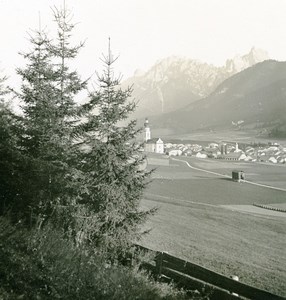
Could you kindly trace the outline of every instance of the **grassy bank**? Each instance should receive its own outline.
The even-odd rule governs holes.
[[[286,297],[285,288],[286,276],[285,272],[286,266],[285,250],[286,246],[285,231],[286,219],[284,215],[259,214],[255,212],[233,210],[230,206],[241,207],[251,206],[255,203],[284,205],[286,192],[269,189],[244,183],[236,183],[230,180],[189,168],[179,162],[175,162],[168,167],[160,165],[153,175],[153,181],[145,193],[145,200],[141,202],[144,208],[158,206],[159,210],[157,215],[151,218],[146,227],[152,229],[151,233],[143,241],[143,245],[152,249],[160,251],[166,251],[173,255],[198,264],[228,276],[237,275],[242,282]],[[219,171],[219,163],[212,164],[205,162],[204,168],[211,170]],[[275,180],[272,169],[268,168],[269,180]],[[260,166],[252,172],[258,173]]]
[[[153,196],[153,200],[145,199],[142,204],[145,207],[159,206],[159,210],[157,215],[151,218],[146,227],[152,229],[150,233],[143,241],[142,245],[158,251],[166,251],[170,254],[198,264],[228,276],[237,275],[242,282],[286,297],[285,288],[286,277],[285,273],[286,265],[285,249],[286,245],[285,232],[286,218],[251,214],[233,211],[213,205],[190,203],[178,199],[157,197]]]
[[[41,230],[30,231],[13,226],[4,218],[0,218],[0,300],[13,299],[97,299],[103,300],[122,299],[193,299],[182,291],[177,290],[170,285],[158,283],[151,279],[136,267],[127,267],[119,264],[113,265],[106,263],[97,254],[89,255],[69,240],[63,237],[61,233],[47,227]]]

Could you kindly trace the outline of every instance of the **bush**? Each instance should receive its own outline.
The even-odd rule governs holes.
[[[61,232],[53,230],[51,226],[46,226],[42,229],[30,231],[22,228],[20,224],[13,226],[3,216],[0,220],[0,299],[91,299],[100,299],[104,300],[123,299],[189,299],[185,292],[176,289],[170,285],[156,282],[148,277],[147,274],[135,268],[126,267],[119,264],[115,265],[108,264],[98,256],[90,256],[83,249],[77,248],[70,239],[65,238]]]

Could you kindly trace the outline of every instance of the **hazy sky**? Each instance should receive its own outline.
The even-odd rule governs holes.
[[[79,58],[79,70],[84,76],[88,76],[100,68],[99,56],[107,49],[108,36],[111,37],[113,53],[121,55],[116,68],[127,78],[138,68],[146,70],[159,59],[172,55],[189,57],[217,65],[223,65],[226,59],[238,54],[245,54],[254,46],[267,50],[271,58],[279,60],[286,60],[286,0],[66,0],[66,6],[73,11],[74,21],[78,23],[74,37],[75,41],[86,40],[86,45]],[[30,29],[38,28],[40,10],[42,27],[47,27],[51,34],[55,28],[51,24],[53,17],[50,7],[54,5],[59,6],[63,5],[63,0],[0,0],[0,28],[1,32],[0,67],[5,73],[13,78],[13,69],[24,62],[17,52],[28,50],[27,33]]]

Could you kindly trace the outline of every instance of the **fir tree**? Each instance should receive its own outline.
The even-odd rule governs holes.
[[[109,47],[107,56],[103,56],[104,70],[102,75],[98,75],[98,89],[89,93],[89,101],[83,105],[77,105],[75,99],[80,92],[86,89],[87,81],[82,81],[76,71],[70,70],[69,64],[77,55],[83,44],[72,46],[70,41],[74,26],[71,22],[69,12],[65,9],[53,11],[58,28],[57,40],[49,40],[44,32],[40,30],[31,38],[32,51],[24,55],[27,61],[26,67],[17,71],[23,81],[21,92],[17,94],[23,103],[23,111],[21,139],[16,142],[18,151],[23,160],[17,173],[27,187],[21,186],[15,208],[29,221],[34,214],[36,221],[52,219],[54,225],[60,227],[73,236],[77,241],[103,252],[111,259],[116,259],[126,251],[142,234],[140,227],[149,215],[153,214],[155,210],[144,211],[140,209],[140,200],[150,174],[140,167],[145,158],[139,152],[140,147],[135,140],[138,132],[135,121],[128,121],[129,116],[135,110],[135,103],[131,101],[132,89],[122,90],[120,86],[120,77],[114,76],[113,67],[115,61]]]
[[[57,222],[66,229],[70,230],[75,236],[75,225],[76,219],[75,215],[77,210],[78,200],[80,197],[80,191],[82,187],[82,181],[84,174],[77,168],[78,164],[78,149],[76,143],[75,127],[81,122],[82,112],[79,105],[77,105],[75,98],[81,91],[86,91],[89,78],[83,81],[76,70],[71,70],[69,66],[72,61],[77,58],[78,53],[84,45],[83,43],[73,46],[71,42],[72,35],[75,25],[72,21],[72,16],[68,9],[64,6],[61,10],[55,7],[53,11],[56,24],[57,24],[57,39],[48,43],[49,52],[52,56],[54,65],[55,76],[54,80],[57,93],[57,115],[59,119],[59,124],[58,129],[60,130],[61,142],[64,147],[63,152],[64,156],[60,161],[66,165],[64,176],[63,192],[55,203],[55,217]]]
[[[87,122],[80,126],[86,147],[82,154],[80,167],[85,176],[81,198],[83,216],[79,221],[82,226],[84,236],[98,248],[105,252],[109,258],[119,257],[133,243],[141,236],[140,227],[149,215],[156,210],[142,211],[139,206],[142,193],[148,181],[149,173],[140,168],[144,159],[138,150],[140,146],[136,143],[135,139],[139,131],[136,127],[136,121],[126,121],[135,108],[135,102],[130,100],[132,89],[122,90],[120,86],[120,78],[114,77],[113,66],[116,60],[112,55],[109,47],[108,55],[103,57],[104,69],[103,74],[98,77],[99,88],[90,94],[90,101],[83,107],[88,111]],[[128,124],[122,126],[123,121]]]
[[[0,204],[0,212],[3,213],[6,209],[7,206],[13,197],[14,196],[13,187],[11,183],[11,180],[13,172],[12,167],[8,166],[11,164],[12,156],[12,151],[11,151],[14,147],[14,136],[12,132],[13,115],[7,104],[5,103],[5,99],[4,97],[7,93],[7,88],[4,86],[6,78],[1,76],[0,81]]]
[[[27,179],[31,187],[31,193],[27,200],[26,210],[30,209],[39,219],[46,219],[50,217],[61,207],[69,208],[75,193],[74,185],[69,179],[75,157],[73,150],[73,141],[72,136],[73,128],[78,120],[78,107],[75,101],[76,94],[85,88],[87,82],[81,82],[80,78],[76,71],[69,71],[68,61],[75,58],[82,45],[74,47],[69,46],[73,25],[69,25],[67,18],[67,9],[53,11],[58,28],[58,38],[56,42],[49,40],[44,32],[40,30],[29,40],[33,47],[32,51],[23,56],[29,61],[24,69],[18,69],[18,73],[22,78],[23,82],[21,91],[18,95],[24,104],[23,109],[24,114],[23,123],[23,150],[29,158],[30,165]]]
[[[59,120],[57,116],[57,93],[54,80],[55,74],[51,60],[51,55],[48,49],[48,40],[44,32],[38,30],[33,36],[30,36],[30,42],[32,46],[32,50],[28,53],[22,54],[27,61],[26,66],[22,69],[17,69],[17,73],[21,76],[22,80],[21,91],[16,95],[21,99],[23,112],[22,125],[21,153],[27,158],[28,164],[25,175],[27,183],[29,187],[29,193],[22,193],[23,197],[23,214],[26,219],[32,214],[41,218],[45,217],[51,209],[51,205],[57,189],[53,183],[56,182],[54,178],[59,171],[55,163],[59,161],[58,155],[62,152],[60,141],[60,135],[58,134]]]
[[[26,162],[19,148],[19,140],[20,134],[19,130],[20,126],[20,118],[14,114],[9,104],[6,100],[8,93],[8,87],[5,86],[6,78],[4,77],[0,79],[0,214],[6,213],[16,206],[22,203],[22,192],[26,184],[25,180],[24,171],[25,167],[24,166]]]

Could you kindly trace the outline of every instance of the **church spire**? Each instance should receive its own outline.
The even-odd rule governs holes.
[[[151,139],[151,130],[150,130],[148,118],[145,119],[144,128],[145,128],[144,133],[144,141],[146,142]]]

